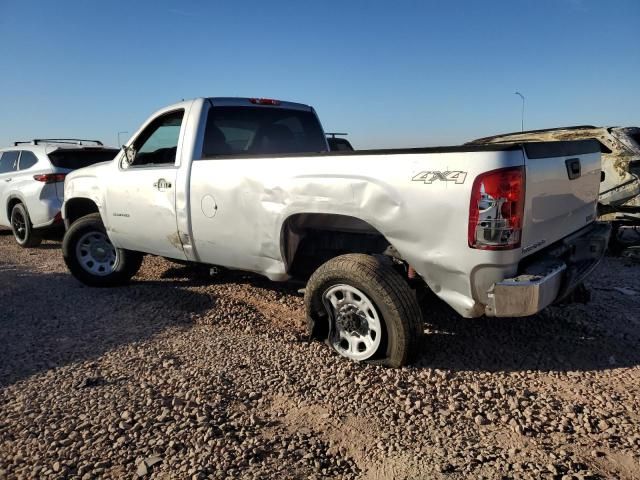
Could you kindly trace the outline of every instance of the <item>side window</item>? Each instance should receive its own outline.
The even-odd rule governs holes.
[[[131,165],[133,167],[147,165],[163,165],[175,163],[178,142],[180,130],[184,114],[183,110],[168,113],[157,118],[143,131],[133,143],[133,147],[135,151],[135,157]]]
[[[4,152],[0,158],[0,174],[12,172],[16,170],[17,166],[17,162],[19,155],[19,151],[8,151]]]
[[[29,151],[23,150],[20,157],[19,162],[19,170],[25,170],[30,168],[34,166],[38,161],[37,157],[33,153]]]

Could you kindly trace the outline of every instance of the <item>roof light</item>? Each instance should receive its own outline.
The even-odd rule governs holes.
[[[263,98],[252,98],[248,100],[253,104],[262,105],[280,105],[281,102],[278,100]]]

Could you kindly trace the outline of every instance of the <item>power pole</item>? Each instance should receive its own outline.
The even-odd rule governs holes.
[[[121,134],[127,134],[130,132],[126,131],[120,131],[118,132],[117,133],[118,142],[117,144],[118,148],[121,148],[123,144],[121,143],[120,138]]]
[[[519,92],[517,91],[513,93],[521,97],[522,101],[521,118],[521,130],[523,133],[524,129],[524,121],[525,101],[525,97]]]

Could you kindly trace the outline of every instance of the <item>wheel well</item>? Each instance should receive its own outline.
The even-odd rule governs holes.
[[[9,200],[7,207],[7,218],[11,220],[11,214],[12,210],[16,204],[21,203],[22,203],[21,199],[17,198],[18,197],[14,197]]]
[[[67,201],[65,205],[65,219],[68,225],[71,225],[73,222],[82,217],[94,213],[99,213],[98,206],[92,200],[84,198],[78,198]]]
[[[306,279],[322,264],[334,257],[348,253],[385,254],[399,258],[397,252],[386,238],[376,229],[368,223],[355,217],[345,215],[306,213],[291,216],[284,223],[281,234],[282,253],[286,264],[287,272],[295,278]]]

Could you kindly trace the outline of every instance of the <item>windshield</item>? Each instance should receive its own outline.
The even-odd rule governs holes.
[[[205,133],[203,156],[238,154],[267,154],[320,152],[327,151],[327,146],[321,126],[315,114],[308,111],[280,108],[248,107],[213,107],[209,112]]]
[[[112,160],[118,152],[118,150],[112,149],[104,149],[60,149],[48,154],[49,159],[54,166],[59,168],[73,170],[92,165],[96,163]]]

